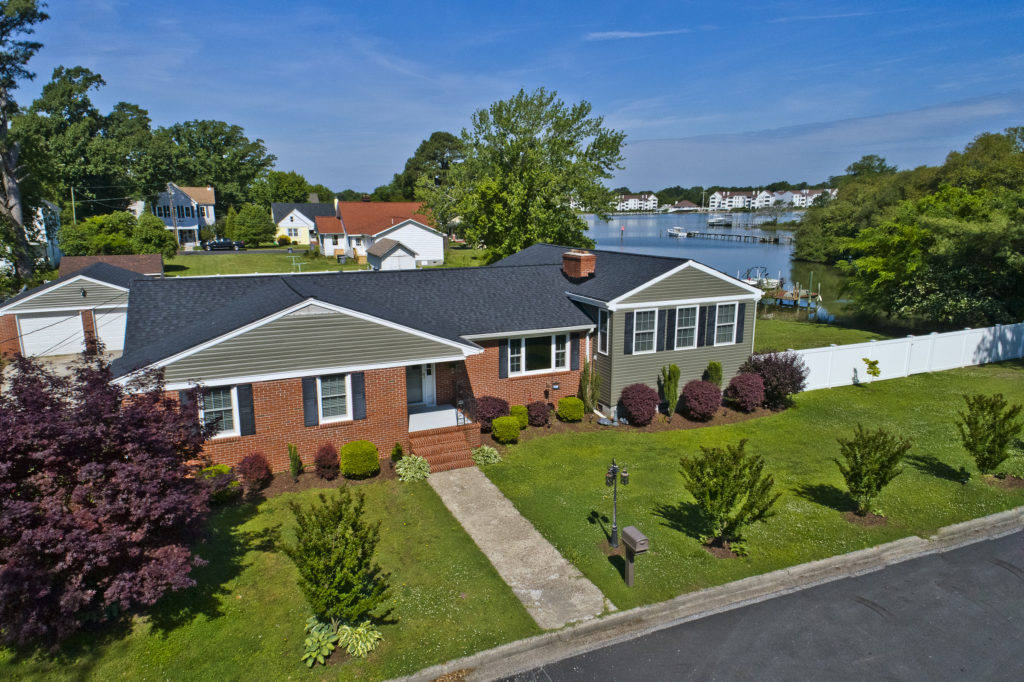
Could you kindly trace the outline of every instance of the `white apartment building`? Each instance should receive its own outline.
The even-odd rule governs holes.
[[[654,211],[658,209],[658,203],[657,196],[652,193],[647,193],[643,194],[617,195],[616,211],[625,211]]]

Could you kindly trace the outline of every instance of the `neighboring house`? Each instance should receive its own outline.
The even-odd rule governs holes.
[[[338,446],[356,439],[369,439],[385,457],[396,443],[427,458],[434,470],[473,464],[468,449],[480,443],[479,427],[471,422],[476,397],[497,396],[517,405],[539,400],[553,404],[578,392],[582,361],[592,356],[603,378],[600,399],[602,412],[615,414],[622,388],[637,381],[656,387],[661,366],[676,363],[684,381],[699,378],[711,359],[722,363],[726,381],[752,352],[755,305],[762,291],[694,261],[602,251],[583,252],[550,245],[536,245],[491,266],[475,268],[153,279],[133,281],[124,355],[112,365],[117,382],[127,383],[140,370],[162,368],[168,392],[187,402],[197,384],[207,392],[196,407],[205,421],[219,423],[220,432],[204,444],[204,453],[214,461],[233,464],[256,449],[269,457],[275,471],[287,470],[287,445],[292,442],[307,459],[326,441]],[[296,339],[313,352],[294,353]]]
[[[413,253],[417,266],[444,264],[446,236],[432,227],[424,215],[417,213],[422,204],[418,202],[370,202],[364,201],[344,202],[338,201],[335,219],[317,217],[316,223],[321,245],[324,255],[330,256],[342,253],[361,260],[367,258],[368,251],[378,239],[389,239],[399,242],[409,251]]]
[[[213,187],[189,187],[168,183],[168,190],[159,194],[153,207],[154,214],[162,220],[167,228],[174,231],[178,244],[194,244],[200,241],[200,232],[202,228],[213,225],[216,221],[215,210],[215,192]]]
[[[347,256],[351,255],[347,247],[345,232],[340,219],[333,216],[316,216],[315,221],[315,227],[318,241],[323,255],[330,257],[341,255]]]
[[[774,203],[774,193],[766,190],[761,190],[763,191],[757,192],[752,204],[754,208],[766,208],[772,206]]]
[[[61,277],[73,274],[96,263],[104,263],[147,276],[163,276],[163,258],[161,254],[142,254],[138,255],[105,255],[83,256],[65,256],[60,264],[59,273]]]
[[[716,191],[709,196],[709,210],[722,210],[745,209],[753,208],[758,193],[751,191]]]
[[[336,210],[333,203],[274,203],[270,206],[273,221],[277,227],[276,237],[287,236],[292,243],[306,245],[316,242],[316,217],[336,216]]]
[[[695,204],[687,200],[681,200],[670,206],[669,212],[689,212],[698,211],[699,207]]]
[[[130,284],[146,277],[134,271],[99,262],[17,295],[0,304],[0,354],[20,353],[27,356],[51,356],[81,353],[87,344],[100,340],[107,351],[119,351],[123,348]]]
[[[618,195],[616,198],[616,211],[652,211],[657,210],[658,206],[657,195],[650,193],[644,193],[642,194],[634,194]]]
[[[367,251],[368,263],[373,270],[393,270],[416,269],[417,265],[416,254],[400,242],[390,239],[377,239]]]
[[[61,261],[63,254],[59,246],[60,215],[61,209],[55,204],[44,200],[41,206],[35,209],[33,222],[26,229],[29,244],[34,247],[39,257],[45,258],[50,267],[57,267]],[[0,271],[14,266],[5,259],[0,256]]]

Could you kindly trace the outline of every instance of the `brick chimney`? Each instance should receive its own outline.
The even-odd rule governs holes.
[[[576,280],[586,279],[592,277],[595,271],[596,258],[595,254],[580,250],[574,249],[563,253],[563,272],[569,279]]]

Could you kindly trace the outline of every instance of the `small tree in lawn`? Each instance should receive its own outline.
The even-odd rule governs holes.
[[[668,366],[663,366],[661,370],[660,383],[663,395],[667,402],[668,419],[670,423],[677,409],[680,394],[679,385],[680,371],[677,365],[671,364]]]
[[[851,439],[838,438],[843,461],[835,460],[851,494],[857,504],[857,513],[862,516],[871,511],[871,505],[884,487],[902,472],[901,462],[912,445],[910,441],[905,440],[882,429],[875,431],[866,431],[859,423]]]
[[[984,474],[992,473],[1009,455],[1009,447],[1019,435],[1024,425],[1019,418],[1023,408],[1020,404],[1010,406],[1002,393],[989,396],[981,394],[963,395],[966,405],[966,410],[958,413],[956,424],[962,443],[969,454],[973,457],[980,472]]]
[[[206,434],[195,410],[180,410],[177,401],[166,399],[161,378],[155,374],[134,386],[132,393],[112,383],[110,369],[98,355],[82,361],[70,377],[59,377],[32,360],[18,356],[6,373],[7,385],[0,396],[0,572],[0,645],[43,643],[54,646],[90,621],[107,621],[154,604],[166,593],[195,585],[189,570],[202,562],[190,549],[207,511],[207,491],[187,462],[197,459]]]
[[[360,493],[351,493],[346,485],[331,497],[321,493],[318,501],[305,510],[295,502],[289,504],[296,521],[295,543],[284,545],[283,551],[295,563],[299,573],[299,586],[316,617],[324,621],[357,625],[362,621],[385,616],[379,610],[389,598],[389,576],[372,560],[380,537],[380,523],[370,524],[364,520],[364,496]]]
[[[773,491],[774,485],[773,477],[764,471],[765,465],[762,456],[745,453],[747,439],[742,439],[738,445],[709,448],[702,445],[700,456],[680,459],[680,472],[686,488],[693,497],[708,526],[708,542],[713,545],[722,545],[726,542],[742,539],[742,529],[754,523],[766,520],[773,515],[772,507],[782,494]]]

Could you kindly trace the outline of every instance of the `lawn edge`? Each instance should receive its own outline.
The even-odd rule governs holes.
[[[837,580],[873,572],[888,566],[1017,532],[1024,528],[1024,505],[1013,509],[940,528],[930,537],[911,536],[891,542],[790,567],[681,595],[660,603],[638,607],[503,645],[430,667],[396,680],[412,682],[425,682],[454,671],[471,669],[468,680],[492,680],[506,677],[605,646],[622,642],[683,623]]]

